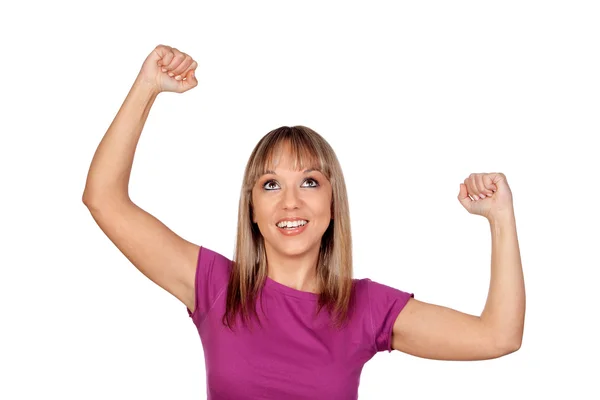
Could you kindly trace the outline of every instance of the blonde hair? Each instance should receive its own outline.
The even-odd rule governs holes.
[[[285,144],[289,144],[294,163],[294,170],[309,168],[317,169],[330,181],[332,189],[332,221],[322,237],[317,266],[317,284],[320,291],[317,304],[316,315],[326,306],[332,317],[333,326],[340,328],[347,320],[351,306],[353,269],[352,264],[352,246],[349,211],[346,187],[340,164],[333,150],[326,140],[316,132],[304,126],[283,126],[268,133],[257,144],[251,154],[245,169],[239,204],[237,234],[233,261],[227,291],[226,309],[222,322],[231,329],[235,324],[236,316],[240,311],[244,325],[251,320],[248,312],[252,312],[260,323],[255,307],[259,291],[263,288],[267,275],[267,267],[264,240],[257,225],[252,221],[252,190],[258,179],[268,170],[274,170],[273,161],[282,150]]]

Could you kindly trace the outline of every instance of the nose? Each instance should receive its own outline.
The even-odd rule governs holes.
[[[282,203],[284,209],[298,209],[301,201],[298,195],[296,188],[290,187],[283,190]]]

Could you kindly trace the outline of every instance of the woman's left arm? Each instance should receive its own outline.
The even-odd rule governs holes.
[[[490,224],[492,240],[491,275],[488,298],[481,316],[470,315],[445,307],[410,299],[394,323],[392,335],[392,348],[419,357],[442,360],[479,360],[495,358],[514,352],[520,348],[524,329],[525,303],[525,287],[511,193],[504,174],[472,174],[461,186],[459,200],[470,213],[485,216]],[[477,196],[478,200],[471,200],[470,196]],[[480,199],[479,194],[484,194],[486,198]]]

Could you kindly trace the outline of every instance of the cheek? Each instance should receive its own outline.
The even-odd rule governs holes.
[[[328,218],[331,216],[332,206],[331,202],[331,198],[329,197],[324,196],[313,203],[312,208],[316,214],[320,217],[324,218]]]
[[[262,224],[271,219],[272,213],[272,208],[269,202],[264,199],[260,199],[259,201],[253,203],[253,211],[252,215],[253,221]]]
[[[252,210],[252,214],[253,222],[257,223],[261,223],[263,218],[263,213],[261,209],[260,205],[255,203],[253,206]]]

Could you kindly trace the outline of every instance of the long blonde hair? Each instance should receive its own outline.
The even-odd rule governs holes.
[[[251,154],[245,169],[239,204],[237,235],[233,261],[227,291],[226,311],[221,321],[231,329],[235,325],[236,315],[241,312],[242,320],[244,324],[250,321],[250,311],[259,319],[255,308],[258,294],[263,287],[268,273],[264,240],[257,225],[252,221],[252,190],[258,179],[269,169],[275,170],[272,165],[275,155],[281,151],[284,144],[289,144],[294,162],[294,169],[315,168],[325,175],[332,187],[332,219],[322,238],[317,267],[317,284],[320,291],[316,311],[317,315],[325,306],[332,317],[333,325],[339,328],[348,320],[352,297],[352,244],[348,201],[345,183],[340,164],[333,150],[326,140],[316,132],[304,126],[283,126],[268,133],[257,144]]]

